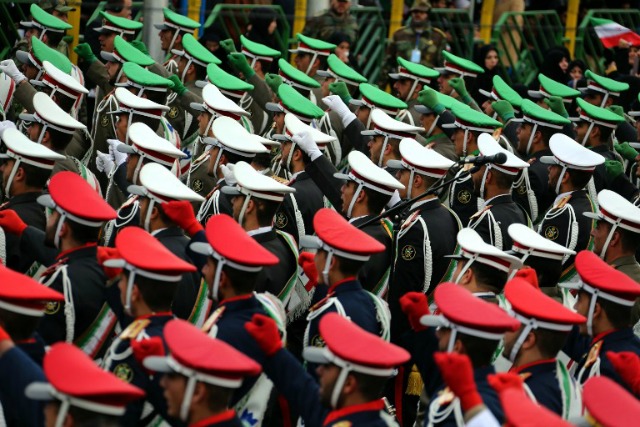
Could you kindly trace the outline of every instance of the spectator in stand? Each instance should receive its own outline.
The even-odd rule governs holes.
[[[543,74],[547,77],[559,83],[565,84],[569,81],[568,70],[570,55],[567,49],[562,46],[556,46],[547,50],[543,55],[544,59],[539,69],[539,73]],[[536,77],[529,86],[529,89],[534,90],[539,90],[539,82]]]
[[[571,87],[575,89],[578,87],[578,82],[583,79],[583,76],[587,68],[585,63],[581,60],[575,59],[569,63],[568,70],[569,81],[568,84]]]
[[[280,47],[277,42],[275,34],[277,27],[277,14],[273,9],[260,7],[252,10],[249,14],[249,24],[245,35],[248,39],[262,44],[276,50],[280,50]],[[269,72],[274,73],[278,73],[278,65],[277,61],[272,61]]]
[[[493,77],[500,73],[499,57],[497,49],[494,45],[489,44],[479,48],[473,61],[484,69],[484,73],[479,74],[475,82],[475,90],[471,90],[470,92],[478,104],[478,105],[482,105],[487,98],[477,91],[481,89],[491,93],[493,86]]]
[[[358,35],[359,26],[356,20],[350,13],[351,1],[347,0],[330,0],[330,8],[321,14],[308,20],[304,28],[302,33],[307,36],[323,40],[327,40],[336,32],[340,32],[344,33],[349,37],[351,41],[355,41]]]
[[[499,51],[503,52],[501,61],[508,69],[518,62],[518,56],[520,51],[521,41],[519,30],[523,24],[523,18],[520,16],[515,18],[515,28],[512,21],[503,28],[500,40],[505,40],[498,45]],[[525,0],[502,0],[495,3],[493,14],[493,24],[495,25],[504,13],[509,12],[524,12],[525,8]]]

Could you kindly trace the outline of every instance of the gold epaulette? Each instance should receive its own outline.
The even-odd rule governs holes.
[[[120,335],[120,339],[125,340],[134,339],[149,325],[151,321],[145,318],[146,319],[139,319],[132,322]]]

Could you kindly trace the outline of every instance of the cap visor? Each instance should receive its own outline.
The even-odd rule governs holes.
[[[386,165],[388,168],[395,169],[405,169],[402,163],[402,161],[398,160],[389,160]]]
[[[318,75],[322,77],[329,78],[329,77],[333,77],[328,71],[324,70],[319,70],[315,73]]]
[[[425,106],[420,104],[414,106],[415,111],[416,111],[421,114],[432,114],[434,113],[433,110],[432,110]]]
[[[46,401],[53,400],[53,396],[52,393],[54,389],[49,383],[43,382],[33,382],[26,387],[24,391],[26,397],[33,400]]]
[[[452,254],[448,255],[444,255],[445,258],[457,260],[462,260],[464,257],[462,255],[458,254]]]
[[[206,145],[217,145],[218,143],[218,142],[215,138],[211,137],[204,137],[206,138],[202,138],[202,143]]]
[[[293,140],[288,136],[284,134],[275,134],[271,136],[272,139],[278,141],[289,141]]]
[[[22,113],[20,114],[19,115],[19,119],[23,120],[24,121],[31,122],[35,121],[35,117],[34,114]]]
[[[318,237],[317,236],[307,235],[302,235],[304,236],[300,236],[300,240],[299,245],[301,248],[312,249],[318,249],[322,247],[322,243]]]
[[[168,363],[168,359],[166,357],[156,356],[149,356],[143,359],[143,364],[145,368],[152,371],[162,373],[170,373],[174,371],[171,368]]]
[[[204,242],[194,242],[189,245],[189,248],[194,252],[203,255],[210,256],[212,251],[211,247],[208,243]]]
[[[116,148],[118,152],[130,154],[135,153],[135,151],[132,146],[123,143],[119,143]]]
[[[30,62],[29,57],[29,53],[26,51],[19,50],[17,51],[16,52],[16,58],[23,64],[27,64]]]
[[[317,364],[326,364],[331,362],[332,360],[327,351],[326,348],[314,347],[308,347],[303,350],[303,357],[305,361]]]
[[[37,203],[41,205],[42,206],[52,209],[56,206],[53,200],[49,194],[43,194],[37,198]]]
[[[446,123],[441,125],[442,128],[451,129],[455,128],[458,126],[454,123]]]
[[[558,283],[558,286],[562,288],[573,290],[579,290],[581,287],[581,283],[569,282],[561,282],[563,283]]]
[[[271,102],[267,102],[265,105],[266,110],[274,112],[284,112],[283,108],[278,104],[276,103]]]
[[[583,215],[586,217],[597,220],[601,220],[605,218],[604,217],[598,213],[590,212],[583,212]]]
[[[349,104],[357,106],[363,106],[364,104],[364,102],[362,100],[358,99],[353,99],[353,98],[349,100]]]
[[[126,188],[129,193],[141,196],[147,196],[147,192],[145,191],[145,187],[137,185],[130,185]]]
[[[423,326],[438,327],[444,326],[447,324],[445,320],[442,316],[438,315],[425,315],[420,318],[420,324],[425,325]]]
[[[107,32],[111,32],[111,30],[106,29],[102,26],[100,27],[93,28],[95,29],[93,30],[99,33]]]
[[[223,186],[221,189],[222,193],[232,196],[236,196],[241,194],[237,187],[233,186]]]
[[[207,81],[203,80],[198,80],[195,82],[195,86],[200,88],[204,88],[208,83]]]
[[[366,136],[373,136],[381,134],[378,131],[374,130],[363,130],[362,132],[361,130],[361,135]]]
[[[398,73],[390,73],[388,74],[391,79],[397,80],[401,78],[400,74]]]
[[[154,27],[159,30],[166,30],[170,28],[170,27],[164,24],[154,24]]]
[[[191,104],[190,102],[190,107],[195,110],[200,111],[207,111],[202,103],[192,102]]]
[[[31,85],[34,86],[38,87],[42,87],[46,86],[44,82],[39,80],[32,80],[34,79],[30,80]]]
[[[106,260],[103,262],[103,266],[107,267],[116,268],[121,268],[125,267],[126,263],[127,262],[123,259],[117,259],[113,258],[115,259],[110,259]]]
[[[336,172],[333,174],[334,178],[345,180],[350,180],[350,177],[346,174],[338,172]]]
[[[20,21],[20,26],[24,27],[29,28],[33,27],[33,22],[31,21]]]
[[[103,51],[101,51],[100,54],[101,58],[108,62],[119,62],[111,52]]]
[[[184,50],[173,49],[172,48],[171,53],[178,56],[184,56],[185,52]]]
[[[639,149],[640,149],[640,142],[629,142],[629,144],[632,148]]]
[[[540,158],[540,162],[544,164],[555,165],[559,164],[558,163],[556,160],[554,156],[541,156]]]
[[[530,97],[536,99],[540,99],[544,97],[544,95],[539,91],[532,90],[528,90],[527,92],[529,96]]]

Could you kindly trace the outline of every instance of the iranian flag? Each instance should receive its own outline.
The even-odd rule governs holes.
[[[617,47],[621,39],[633,45],[640,45],[640,35],[639,35],[630,29],[619,24],[611,20],[599,18],[591,18],[591,23],[605,48],[610,48]]]

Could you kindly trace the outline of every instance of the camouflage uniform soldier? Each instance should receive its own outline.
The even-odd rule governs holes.
[[[430,2],[426,0],[416,0],[411,9],[412,16],[410,25],[401,28],[394,33],[387,50],[387,54],[381,76],[381,87],[386,86],[389,73],[396,69],[397,63],[396,57],[401,57],[410,61],[432,68],[442,64],[442,53],[445,49],[447,41],[445,32],[438,28],[432,27],[428,19],[428,13],[431,8]]]
[[[343,0],[331,0],[330,4],[330,8],[320,15],[312,18],[306,24],[302,33],[307,36],[323,40],[329,40],[334,33],[342,33],[348,36],[353,44],[358,36],[359,27],[355,18],[349,13],[351,2]]]

